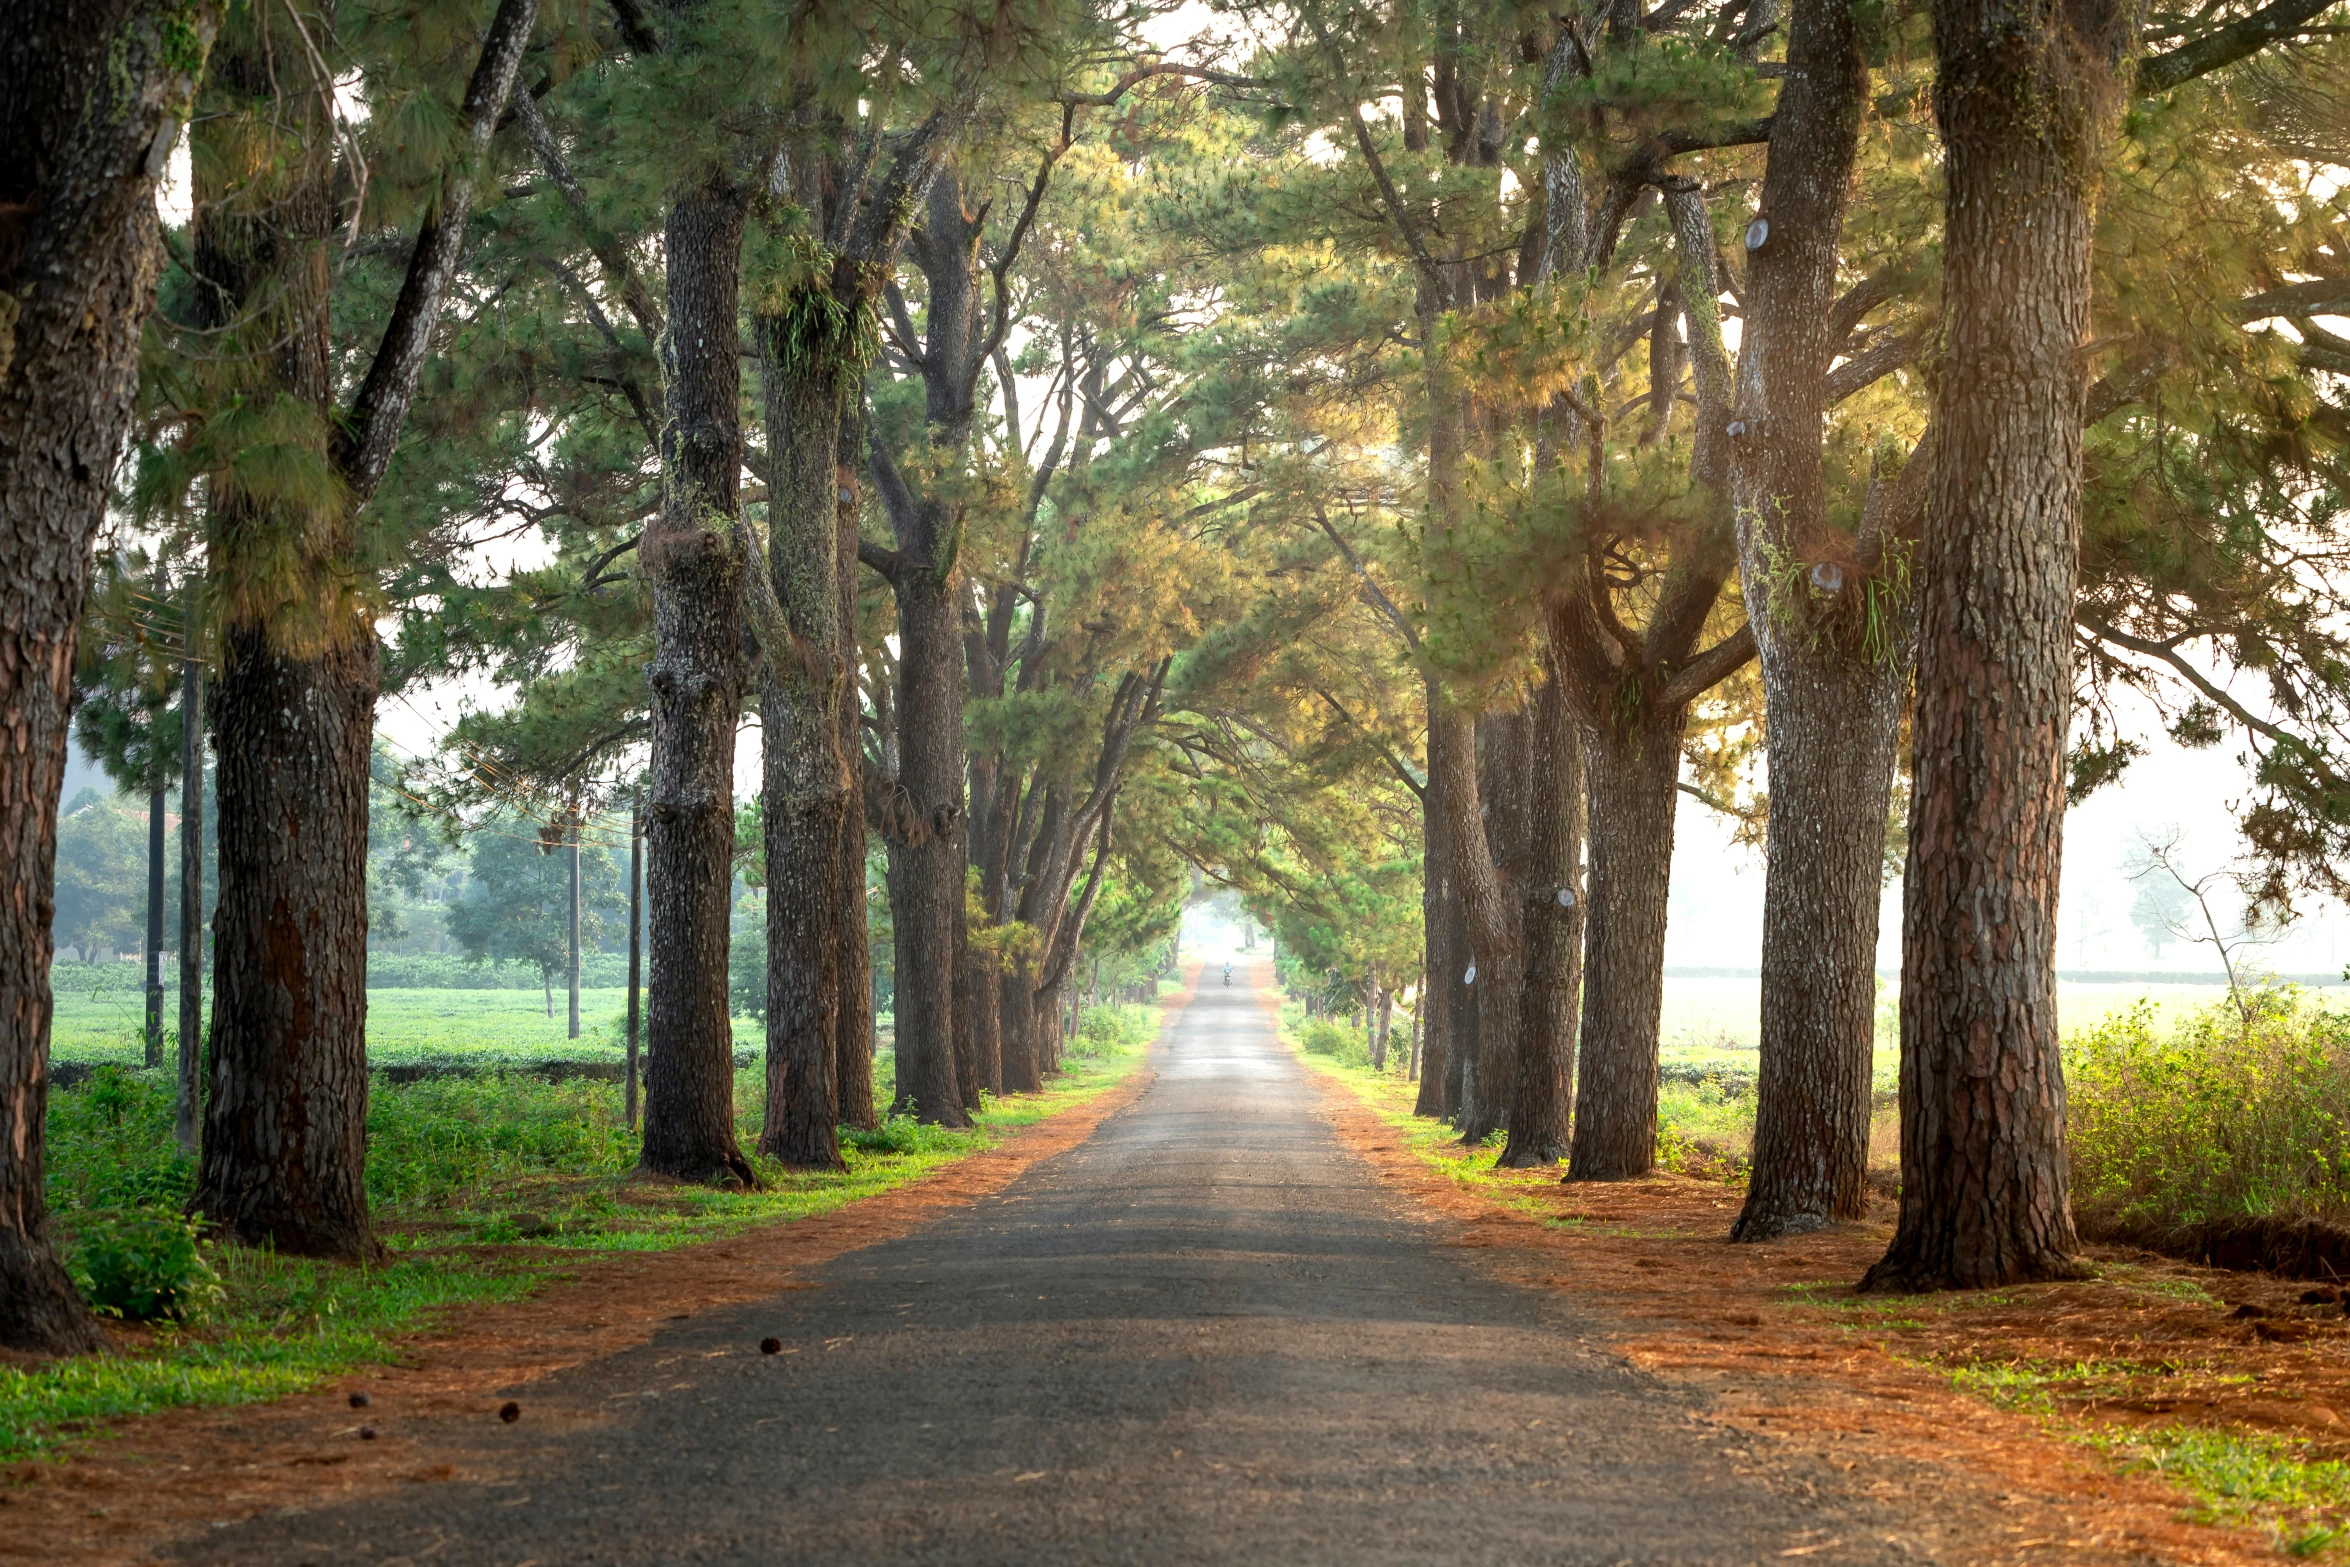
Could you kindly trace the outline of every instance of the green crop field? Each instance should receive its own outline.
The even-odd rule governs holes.
[[[582,1038],[568,1040],[566,998],[558,991],[554,1016],[548,1017],[541,992],[524,990],[372,989],[369,994],[368,1043],[370,1061],[380,1065],[450,1055],[535,1060],[556,1056],[572,1059],[622,1059],[626,989],[614,988],[582,991]],[[88,990],[60,990],[56,1002],[53,1054],[60,1061],[137,1064],[141,1058],[142,1001],[136,988],[110,989],[93,996]],[[755,1049],[763,1037],[760,1023],[748,1017],[733,1020],[738,1046]],[[177,1030],[177,992],[165,996],[165,1029]]]

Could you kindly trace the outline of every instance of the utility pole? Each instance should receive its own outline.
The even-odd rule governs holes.
[[[145,1021],[144,1062],[149,1069],[163,1066],[162,1027],[162,974],[161,963],[164,925],[166,818],[168,777],[156,739],[162,713],[160,697],[149,715],[148,739],[150,782],[148,836],[148,899],[145,942]]]
[[[632,808],[630,842],[629,944],[624,1109],[627,1128],[633,1132],[637,1125],[639,1109],[639,1049],[641,1006],[641,974],[643,915],[643,818],[641,790]]]
[[[194,615],[189,614],[186,627],[187,646],[181,673],[182,740],[181,753],[182,808],[181,827],[182,888],[179,955],[180,985],[175,1134],[182,1151],[192,1155],[197,1151],[200,1098],[199,1070],[202,1033],[203,917],[202,805],[204,745],[204,670],[195,653]]]
[[[568,1037],[576,1041],[581,1035],[581,837],[583,820],[576,808],[571,814],[568,835],[569,896],[568,919]]]

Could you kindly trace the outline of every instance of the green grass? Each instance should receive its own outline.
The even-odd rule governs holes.
[[[395,988],[369,991],[368,1036],[370,1061],[378,1065],[460,1056],[482,1060],[623,1059],[624,1051],[625,988],[582,990],[582,1038],[568,1039],[567,997],[558,989],[551,1018],[538,990]],[[135,990],[62,991],[57,995],[52,1050],[54,1060],[135,1065],[143,1061],[143,1001]],[[733,1020],[737,1050],[760,1047],[762,1027],[752,1018]],[[165,1026],[176,1050],[177,992],[165,997]]]
[[[2130,1469],[2158,1474],[2195,1498],[2197,1521],[2257,1527],[2267,1533],[2278,1550],[2295,1557],[2339,1556],[2350,1539],[2350,1463],[2309,1459],[2305,1445],[2263,1433],[2173,1425],[2136,1431],[2110,1431],[2085,1438]]]
[[[1000,1143],[1013,1132],[1104,1093],[1138,1065],[1160,1018],[1157,1007],[1097,1008],[1044,1093],[989,1100],[971,1130],[946,1130],[895,1118],[874,1132],[844,1134],[844,1172],[796,1173],[754,1157],[763,1190],[730,1192],[635,1178],[637,1139],[622,1124],[619,1085],[501,1075],[372,1087],[369,1122],[369,1199],[391,1256],[383,1265],[356,1269],[231,1246],[206,1246],[227,1298],[198,1323],[126,1336],[129,1352],[0,1371],[0,1462],[55,1453],[125,1417],[186,1405],[236,1404],[282,1396],[397,1353],[397,1342],[451,1309],[522,1298],[586,1255],[666,1250],[761,1225],[831,1212]],[[103,1215],[146,1206],[176,1209],[193,1187],[193,1168],[171,1141],[170,1085],[165,1073],[116,1069],[50,1098],[48,1193],[63,1253],[73,1258],[82,1228]],[[753,1146],[762,1120],[760,1072],[736,1074],[740,1142]],[[876,1064],[885,1103],[893,1063],[886,1052]]]
[[[2154,1426],[2092,1424],[2067,1413],[2068,1406],[2143,1395],[2150,1380],[2160,1382],[2181,1374],[2177,1365],[2100,1359],[2064,1364],[2029,1362],[1978,1364],[1947,1372],[1956,1387],[1996,1405],[2037,1415],[2053,1433],[2097,1450],[2126,1470],[2157,1474],[2193,1499],[2194,1521],[2259,1529],[2284,1554],[2304,1558],[2339,1555],[2350,1540],[2350,1463],[2311,1457],[2307,1445],[2268,1433],[2171,1423]],[[2199,1381],[2246,1382],[2249,1376],[2212,1377],[2205,1373]]]

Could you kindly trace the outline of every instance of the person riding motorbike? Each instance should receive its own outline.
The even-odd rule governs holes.
[[[1230,986],[1232,978],[1232,965],[1228,962],[1224,965],[1223,974],[1223,983],[1226,987]]]

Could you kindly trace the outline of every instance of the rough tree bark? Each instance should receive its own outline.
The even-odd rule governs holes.
[[[119,0],[27,7],[0,31],[0,204],[18,215],[0,251],[0,547],[10,568],[0,575],[0,711],[9,715],[0,749],[0,852],[9,893],[0,900],[0,1347],[54,1354],[98,1350],[104,1339],[52,1251],[43,1188],[56,816],[68,747],[70,682],[91,550],[136,385],[137,350],[160,264],[155,189],[204,67],[220,7],[173,0]]]
[[[159,755],[152,757],[148,809],[148,876],[144,963],[144,1064],[151,1069],[163,1066],[162,1029],[163,1008],[162,959],[164,924],[167,789]],[[160,709],[150,715],[150,726],[160,717]]]
[[[721,170],[707,170],[674,192],[666,229],[668,332],[662,344],[668,407],[663,430],[663,502],[638,548],[654,604],[655,654],[649,669],[653,738],[648,820],[650,985],[643,1169],[691,1180],[754,1184],[756,1178],[736,1143],[733,1114],[733,1054],[728,1002],[729,902],[734,840],[733,761],[744,679],[745,547],[737,509],[742,453],[737,305],[747,194]]]
[[[274,14],[244,18],[213,75],[234,109],[277,128],[283,164],[270,180],[220,185],[220,170],[249,168],[249,145],[218,159],[197,156],[199,309],[251,347],[233,370],[245,395],[288,398],[308,408],[341,494],[300,499],[249,487],[233,469],[207,480],[212,564],[222,607],[220,681],[214,704],[219,818],[211,1077],[193,1209],[242,1240],[297,1254],[359,1260],[378,1255],[364,1199],[367,783],[381,659],[369,614],[345,586],[358,544],[357,516],[385,475],[456,266],[480,161],[511,92],[536,14],[536,0],[500,0],[461,104],[467,135],[415,240],[394,309],[349,408],[336,410],[328,333],[329,241],[335,224],[333,138],[325,121],[324,63]],[[216,134],[240,137],[233,111]]]
[[[1662,959],[1685,708],[1675,708],[1641,725],[1585,730],[1589,834],[1583,997],[1570,1174],[1577,1180],[1627,1179],[1645,1174],[1654,1166],[1658,1091],[1657,1041],[1661,1013]]]
[[[1499,1164],[1519,1168],[1552,1165],[1568,1155],[1576,1052],[1575,1004],[1581,981],[1583,917],[1580,868],[1586,791],[1581,749],[1562,684],[1549,677],[1536,695],[1532,724],[1528,842],[1520,903],[1524,957],[1517,1074],[1507,1122],[1508,1139]]]
[[[907,829],[891,839],[897,1086],[893,1111],[953,1126],[966,1125],[954,1054],[954,925],[963,917],[962,777],[959,574],[951,555],[943,504],[907,497],[899,534],[899,559],[891,571],[899,637],[896,707],[900,764],[895,784]],[[895,470],[880,480],[887,495]]]
[[[2078,350],[2087,332],[2095,184],[2133,13],[2115,0],[1937,0],[1932,10],[1938,62],[1934,100],[1946,150],[1944,367],[1935,387],[1936,464],[1924,532],[1910,848],[1904,896],[1902,1027],[1902,1195],[1897,1233],[1863,1288],[1910,1291],[2065,1276],[2076,1270],[2053,964],[2077,568],[2084,385]]]
[[[843,920],[836,904],[845,889],[839,863],[849,850],[848,802],[850,766],[841,746],[841,702],[847,667],[841,656],[838,446],[843,401],[858,392],[860,367],[854,345],[837,344],[825,311],[805,306],[758,319],[771,469],[766,571],[776,600],[775,625],[760,638],[764,849],[767,881],[766,1116],[758,1151],[795,1168],[841,1168],[837,1122]],[[755,599],[765,591],[754,562],[751,580]],[[833,305],[829,292],[811,305]]]
[[[1770,232],[1748,258],[1748,310],[1738,366],[1738,411],[1750,428],[1732,468],[1744,594],[1766,694],[1771,804],[1762,959],[1760,1061],[1752,1179],[1732,1239],[1758,1241],[1864,1216],[1882,844],[1910,646],[1905,572],[1880,573],[1868,547],[1828,524],[1822,453],[1834,301],[1842,223],[1867,83],[1858,23],[1845,0],[1797,0],[1790,17],[1788,69],[1774,115],[1761,204]]]

